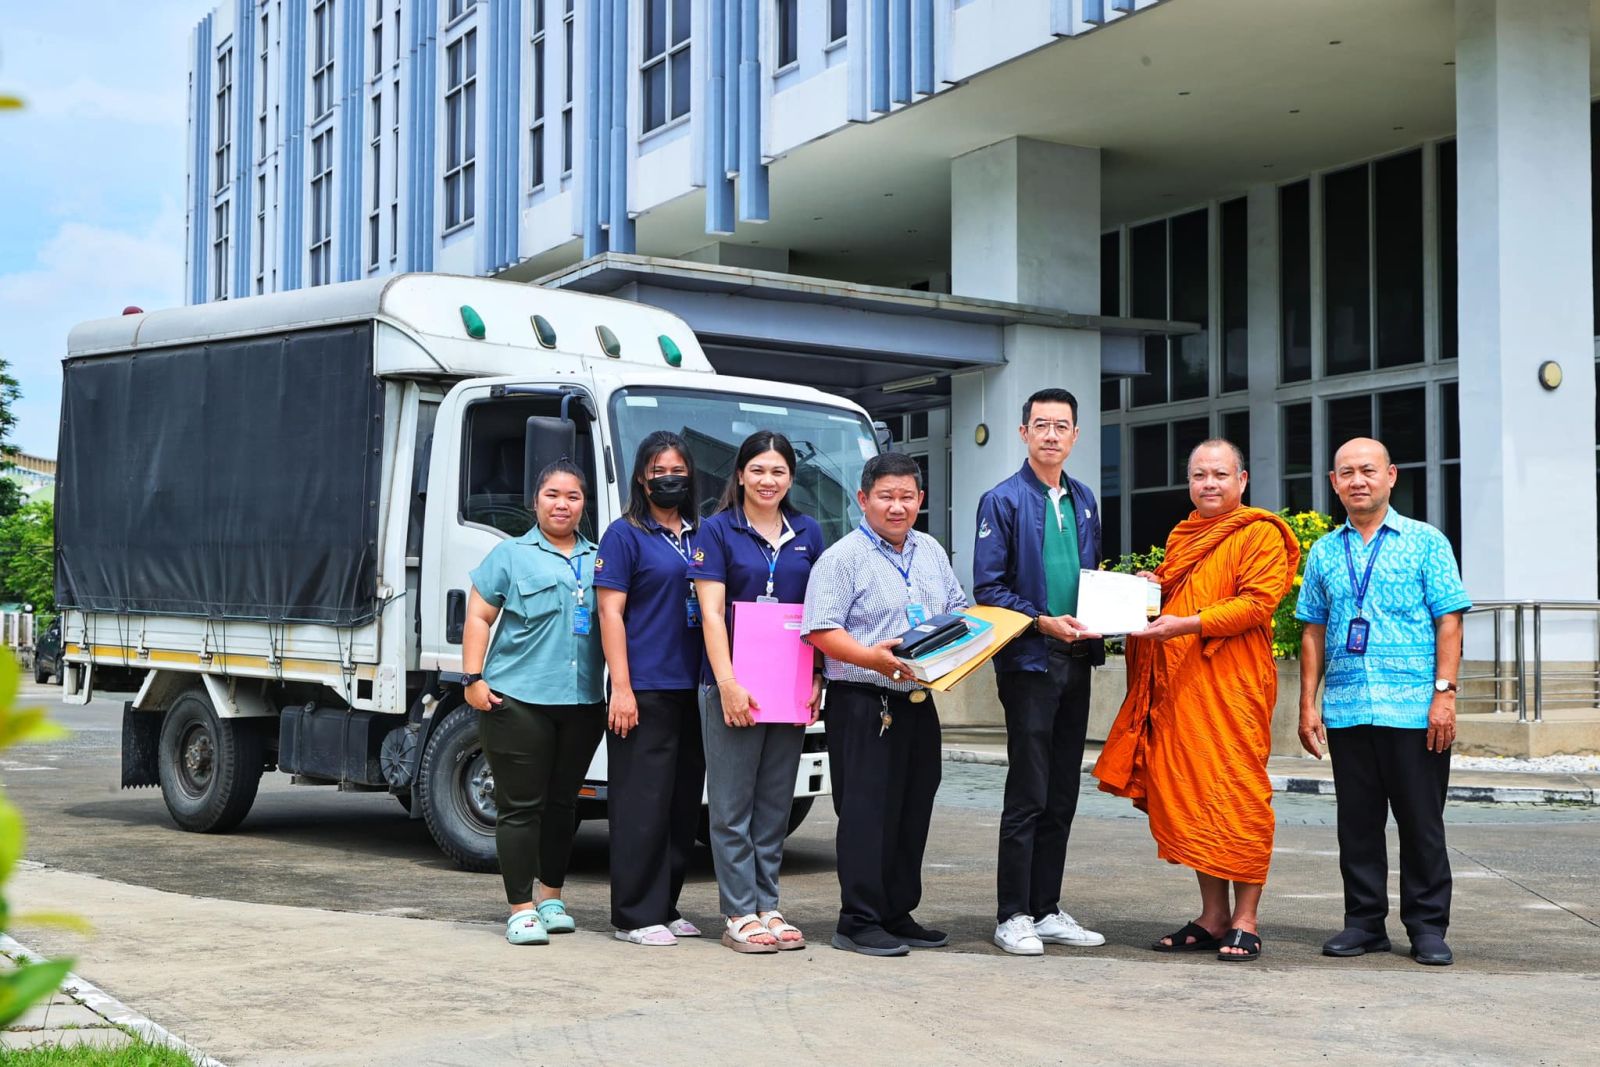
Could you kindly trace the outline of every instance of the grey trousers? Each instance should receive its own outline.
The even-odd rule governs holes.
[[[790,817],[805,728],[797,725],[769,724],[738,728],[726,726],[717,689],[702,685],[699,698],[706,760],[706,778],[711,844],[722,914],[735,917],[779,907],[779,871]]]

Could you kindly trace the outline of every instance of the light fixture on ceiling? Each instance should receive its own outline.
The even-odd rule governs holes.
[[[888,393],[902,392],[920,389],[935,385],[939,378],[935,375],[929,374],[890,382],[879,386],[881,392]]]

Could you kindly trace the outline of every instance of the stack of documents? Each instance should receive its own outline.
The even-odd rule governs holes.
[[[966,664],[984,652],[996,640],[993,623],[965,613],[955,613],[963,616],[968,628],[967,634],[926,654],[906,661],[912,666],[916,679],[923,682],[931,682]]]
[[[1083,569],[1080,574],[1078,611],[1075,616],[1086,632],[1108,636],[1138,633],[1145,629],[1149,621],[1160,614],[1161,600],[1160,586],[1137,576],[1117,572]]]

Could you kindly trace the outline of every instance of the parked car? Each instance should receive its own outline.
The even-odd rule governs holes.
[[[61,648],[61,624],[58,618],[41,634],[36,638],[33,655],[34,680],[39,684],[48,684],[52,677],[59,673],[59,660]]]

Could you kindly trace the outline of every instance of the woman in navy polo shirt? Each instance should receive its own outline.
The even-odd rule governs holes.
[[[611,685],[607,741],[612,917],[617,939],[645,946],[668,946],[701,932],[679,913],[677,905],[699,817],[705,765],[695,688],[702,657],[700,606],[690,579],[691,562],[700,556],[693,459],[687,445],[674,432],[658,431],[646,436],[636,452],[626,513],[603,534],[595,567],[601,632]]]
[[[704,562],[694,573],[703,613],[706,657],[699,702],[708,770],[707,786],[712,848],[726,928],[721,941],[734,951],[761,953],[805,947],[804,935],[778,912],[779,873],[805,728],[799,725],[754,722],[749,691],[734,674],[726,609],[735,603],[765,600],[802,604],[811,567],[824,548],[820,526],[786,502],[797,465],[792,445],[782,434],[760,430],[743,441],[719,510],[701,528]],[[813,721],[820,701],[821,678],[816,674],[810,704]]]

